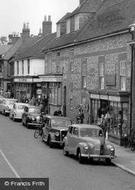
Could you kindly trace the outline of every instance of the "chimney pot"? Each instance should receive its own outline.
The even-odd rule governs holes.
[[[51,16],[49,14],[48,19],[48,21],[51,21]]]

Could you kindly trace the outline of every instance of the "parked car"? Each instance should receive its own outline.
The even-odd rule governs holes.
[[[4,98],[1,103],[0,106],[0,112],[4,115],[9,115],[10,111],[13,107],[13,104],[19,100],[15,99]]]
[[[103,135],[103,131],[100,127],[95,125],[81,124],[74,124],[69,126],[68,132],[65,138],[64,139],[64,144],[63,149],[64,155],[72,154],[76,156],[81,164],[85,159],[91,159],[89,160],[98,159],[98,160],[102,159],[109,163],[111,162],[111,159],[115,158],[115,149],[113,145],[109,143],[106,142],[104,137]]]
[[[15,103],[13,104],[13,108],[11,109],[9,114],[9,118],[14,120],[15,121],[17,119],[21,120],[22,119],[22,115],[24,111],[24,107],[27,106],[28,106],[28,104],[22,103],[18,102],[20,103]]]
[[[66,117],[56,116],[46,115],[43,120],[44,120],[44,123],[45,127],[43,128],[43,132],[42,137],[43,141],[47,142],[47,144],[51,147],[55,144],[57,144],[61,146],[63,145],[63,139],[67,133],[68,129],[68,125],[71,125],[71,121],[70,119]]]
[[[29,105],[24,107],[24,111],[22,115],[22,125],[26,126],[28,128],[31,126],[35,127],[42,126],[43,124],[41,114],[41,108],[37,106],[33,106]]]

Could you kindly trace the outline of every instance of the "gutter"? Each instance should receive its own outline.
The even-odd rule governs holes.
[[[76,40],[73,41],[75,42],[67,45],[54,48],[46,49],[48,50],[43,50],[43,52],[48,53],[49,51],[53,51],[62,49],[75,46],[76,45],[80,45],[86,43],[95,41],[110,37],[112,37],[118,35],[129,33],[129,29],[124,29],[126,30],[121,30],[113,33],[109,33],[105,35],[97,37],[92,38],[90,39],[84,40],[80,42],[76,42]]]

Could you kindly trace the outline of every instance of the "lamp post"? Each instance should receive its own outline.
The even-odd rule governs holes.
[[[132,41],[130,42],[131,48],[131,72],[130,87],[130,138],[131,136],[131,130],[134,126],[135,128],[135,23],[134,23],[130,25],[129,28],[130,32],[132,36]]]

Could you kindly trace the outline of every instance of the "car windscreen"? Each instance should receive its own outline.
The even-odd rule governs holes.
[[[40,108],[36,108],[32,107],[30,108],[29,109],[30,114],[31,113],[40,114]]]
[[[71,125],[71,121],[70,120],[62,119],[52,119],[51,122],[52,126],[59,127],[59,126],[62,127],[68,127],[68,125]]]
[[[98,134],[103,132],[102,131],[98,129],[92,128],[81,128],[80,131],[80,136],[83,137],[99,137],[100,135]]]

